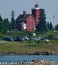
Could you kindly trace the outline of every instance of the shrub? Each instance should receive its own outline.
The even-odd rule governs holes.
[[[54,35],[48,35],[48,37],[51,41],[52,40],[54,39]]]

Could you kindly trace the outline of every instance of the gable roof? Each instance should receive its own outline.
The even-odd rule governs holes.
[[[29,14],[26,14],[25,17],[22,13],[21,16],[20,14],[16,20],[17,21],[26,21],[26,19],[30,16],[34,17],[32,16],[34,15]]]

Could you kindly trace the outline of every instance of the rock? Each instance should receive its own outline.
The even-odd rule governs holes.
[[[33,55],[53,55],[53,53],[51,52],[42,52],[38,51],[40,52],[34,52]]]
[[[42,52],[41,55],[50,55],[49,52]]]
[[[38,60],[32,60],[32,62],[37,63],[41,61],[42,60],[36,59]]]
[[[40,55],[40,52],[34,52],[33,55]]]

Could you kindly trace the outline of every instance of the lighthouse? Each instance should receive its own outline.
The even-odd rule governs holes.
[[[35,18],[35,25],[37,25],[39,21],[40,15],[40,11],[39,4],[37,2],[34,6],[34,8],[32,8],[32,14]]]

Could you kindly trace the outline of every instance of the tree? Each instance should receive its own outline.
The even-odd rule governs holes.
[[[48,21],[47,24],[47,29],[49,30],[50,23]]]
[[[15,29],[16,25],[15,26],[15,21],[14,16],[15,18],[15,14],[14,10],[12,10],[11,15],[11,28],[12,30]]]
[[[56,25],[55,26],[55,30],[58,30],[58,24]]]
[[[51,22],[50,21],[49,30],[53,30],[53,26]]]
[[[0,21],[0,32],[2,32],[3,28],[3,23],[4,22]]]
[[[45,10],[44,9],[40,9],[41,14],[40,12],[39,24],[36,26],[36,31],[45,32],[47,32],[47,28],[46,21],[46,17]]]
[[[48,21],[47,26],[48,30],[53,30],[53,26],[51,21],[50,24]]]
[[[5,18],[3,22],[3,33],[5,33],[10,30],[10,23],[8,19],[9,18]]]
[[[3,28],[3,20],[0,14],[0,32],[2,32]]]
[[[4,21],[3,20],[2,18],[0,14],[0,21]]]

